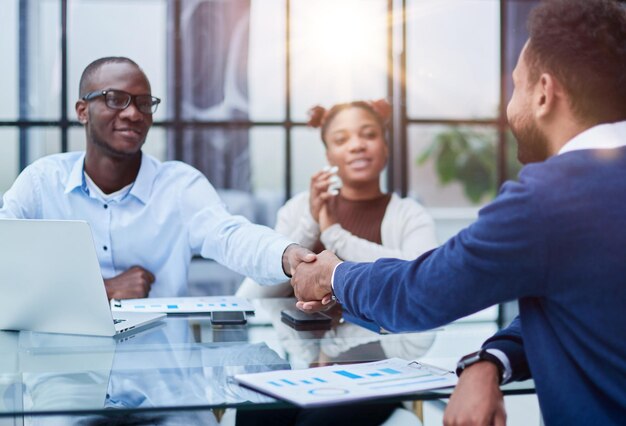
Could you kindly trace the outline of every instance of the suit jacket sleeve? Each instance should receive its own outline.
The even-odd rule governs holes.
[[[390,331],[403,331],[432,329],[495,304],[520,298],[544,295],[548,290],[545,275],[548,262],[540,204],[536,200],[533,182],[524,181],[520,176],[521,182],[507,182],[496,200],[481,210],[477,221],[439,248],[426,253],[415,260],[381,259],[373,263],[360,263],[344,262],[337,267],[334,278],[334,290],[338,299],[350,314],[373,322]]]
[[[508,357],[512,372],[511,381],[517,381],[529,379],[531,375],[524,349],[523,339],[521,331],[521,322],[519,316],[513,320],[509,326],[501,330],[491,337],[483,344],[483,348],[488,349],[497,349],[501,351]]]

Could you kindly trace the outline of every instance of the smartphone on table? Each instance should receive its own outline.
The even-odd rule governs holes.
[[[219,311],[211,313],[211,325],[241,325],[246,324],[247,320],[244,311],[232,311],[224,312]]]
[[[331,327],[332,318],[322,313],[306,313],[297,309],[286,309],[281,311],[281,321],[284,323],[297,330],[329,330]]]

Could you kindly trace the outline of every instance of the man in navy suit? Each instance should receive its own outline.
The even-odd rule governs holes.
[[[508,120],[518,142],[518,157],[525,165],[517,182],[506,182],[494,201],[481,210],[477,221],[440,247],[410,262],[386,258],[373,263],[342,262],[330,252],[323,252],[314,263],[299,265],[292,281],[301,310],[317,311],[334,298],[342,304],[345,311],[392,331],[423,330],[434,328],[497,303],[518,299],[521,314],[511,325],[488,340],[481,351],[463,358],[459,366],[460,380],[445,416],[445,424],[503,424],[505,417],[499,383],[532,377],[546,424],[622,424],[626,415],[626,316],[622,313],[626,302],[626,110],[626,10],[614,0],[548,0],[535,7],[529,19],[529,37],[513,73],[515,89],[507,110]]]

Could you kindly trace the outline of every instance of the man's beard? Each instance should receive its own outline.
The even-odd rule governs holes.
[[[523,116],[511,121],[510,126],[513,133],[517,141],[517,156],[519,161],[523,164],[545,161],[549,156],[548,141],[544,134],[540,131],[529,116]]]

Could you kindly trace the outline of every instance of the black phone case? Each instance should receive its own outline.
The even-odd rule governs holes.
[[[239,316],[235,318],[220,317],[221,312],[215,312],[211,314],[211,324],[216,325],[237,325],[246,324],[247,322],[244,312],[240,312],[244,317]],[[230,312],[224,312],[224,314],[228,314]]]
[[[327,330],[331,328],[331,318],[321,313],[316,313],[308,314],[298,310],[283,310],[281,313],[281,318],[282,322],[297,330]]]

